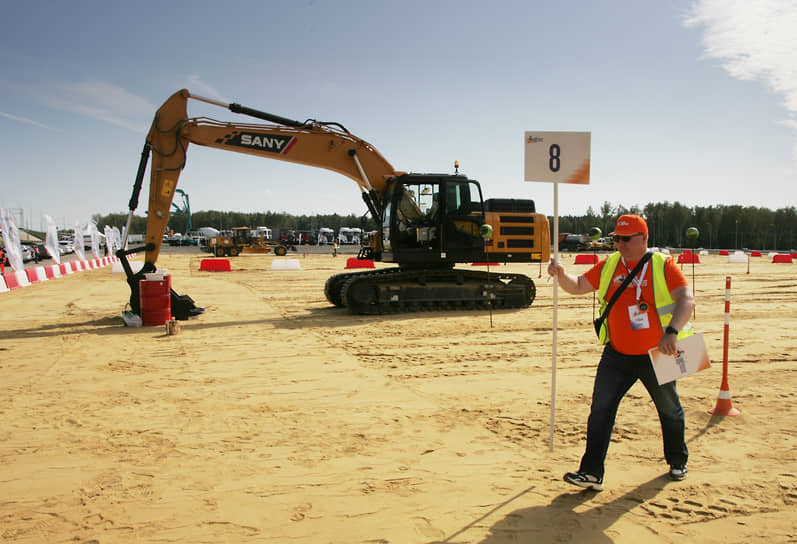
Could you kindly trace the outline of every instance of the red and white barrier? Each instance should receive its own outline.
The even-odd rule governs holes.
[[[6,284],[9,290],[13,290],[22,287],[30,285],[27,275],[24,269],[20,271],[7,272],[3,274]]]
[[[48,280],[43,266],[39,266],[34,268],[29,268],[25,270],[27,276],[30,283],[33,284]]]
[[[40,266],[32,267],[18,271],[11,271],[0,274],[0,292],[5,292],[43,282],[52,279],[59,278],[80,271],[103,267],[116,262],[120,259],[114,256],[108,256],[101,259],[86,260],[82,261],[78,260],[45,266]],[[143,266],[143,262],[138,264]]]
[[[46,266],[45,271],[48,279],[52,279],[56,278],[61,277],[60,265],[56,264]]]

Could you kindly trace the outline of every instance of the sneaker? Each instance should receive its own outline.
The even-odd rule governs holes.
[[[671,466],[669,473],[669,478],[674,481],[680,481],[685,479],[688,474],[688,470],[686,466]]]
[[[603,491],[603,478],[599,478],[593,475],[579,471],[577,472],[569,472],[564,475],[564,481],[583,488],[598,491]]]

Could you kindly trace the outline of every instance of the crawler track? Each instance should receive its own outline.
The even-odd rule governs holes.
[[[525,275],[494,272],[452,269],[410,270],[396,268],[339,274],[326,280],[325,295],[332,304],[348,308],[353,314],[383,314],[426,311],[436,311],[519,308],[528,307],[536,297],[536,288],[533,281]]]

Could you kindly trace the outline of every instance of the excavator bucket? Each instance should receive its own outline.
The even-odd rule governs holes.
[[[136,248],[128,251],[120,250],[116,252],[126,276],[126,279],[131,291],[129,302],[132,312],[141,316],[140,289],[140,281],[145,279],[145,274],[155,271],[146,265],[138,272],[134,274],[127,258],[127,254],[143,250],[146,248]],[[200,315],[204,313],[204,308],[197,307],[192,298],[187,295],[180,295],[170,288],[170,295],[171,315],[178,320],[186,320],[190,317]]]

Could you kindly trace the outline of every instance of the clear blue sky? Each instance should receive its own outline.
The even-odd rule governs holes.
[[[627,207],[665,201],[694,205],[736,204],[774,209],[797,205],[797,5],[793,0],[563,1],[514,0],[493,2],[416,0],[176,1],[59,1],[5,2],[0,29],[0,123],[2,182],[0,207],[24,210],[24,226],[40,228],[47,213],[62,227],[86,222],[93,213],[125,213],[141,150],[156,108],[179,88],[292,118],[336,121],[374,145],[399,171],[452,172],[455,159],[465,174],[481,182],[486,197],[534,198],[541,213],[553,214],[553,185],[523,182],[523,135],[526,130],[589,131],[592,135],[590,186],[559,186],[559,215],[581,214],[606,202]],[[366,213],[353,181],[323,170],[192,146],[179,186],[190,195],[191,210],[286,211],[292,213]],[[249,119],[191,100],[188,115],[243,122]],[[137,214],[146,209],[146,188]]]

